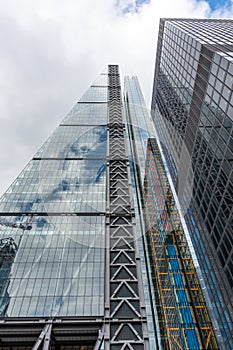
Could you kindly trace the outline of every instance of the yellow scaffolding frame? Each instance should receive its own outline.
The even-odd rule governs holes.
[[[190,348],[190,344],[193,344],[191,349],[202,349],[211,350],[218,349],[217,343],[202,291],[198,279],[186,237],[181,223],[180,218],[169,183],[159,149],[155,139],[149,139],[147,150],[147,158],[146,171],[144,185],[144,196],[145,214],[147,226],[147,240],[149,248],[151,265],[153,273],[152,277],[154,282],[155,294],[159,318],[161,338],[163,349],[178,350]]]

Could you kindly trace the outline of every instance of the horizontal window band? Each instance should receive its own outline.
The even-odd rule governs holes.
[[[67,124],[61,124],[58,126],[84,126],[93,127],[97,127],[101,126],[102,127],[107,126],[107,122],[106,124],[75,124],[71,123],[73,124],[69,124],[65,123]]]
[[[79,160],[77,161],[84,160],[91,160],[89,161],[94,160],[106,160],[106,158],[77,158],[69,157],[61,158],[53,157],[55,158],[51,157],[33,157],[32,160],[59,160],[57,161],[64,160]]]
[[[107,100],[106,102],[104,101],[87,101],[89,102],[85,101],[87,102],[83,101],[84,102],[80,101],[76,103],[79,104],[108,104]]]
[[[91,85],[91,87],[92,87],[99,88],[97,87],[104,88],[108,88],[108,86],[104,85]]]
[[[31,328],[28,330],[28,334],[31,335],[31,329],[36,329],[37,330],[41,328],[45,324],[52,324],[56,327],[61,329],[63,335],[64,331],[63,327],[69,327],[65,329],[69,330],[71,326],[75,328],[75,325],[82,327],[86,325],[88,329],[96,327],[98,332],[105,318],[101,316],[93,316],[64,316],[42,317],[44,316],[38,317],[9,317],[1,319],[1,329],[8,329],[12,330],[16,326],[18,327],[22,326],[25,333],[29,324]]]
[[[4,212],[0,212],[0,217],[9,216],[13,217],[16,216],[28,216],[32,217],[45,216],[83,216],[103,216],[110,217],[114,220],[123,218],[128,219],[135,217],[135,216],[134,212],[124,213],[120,214],[122,213],[102,212]]]
[[[32,217],[45,216],[104,216],[107,214],[104,212],[34,212],[36,213],[30,212],[11,212],[13,213],[8,212],[4,213],[5,212],[1,212],[0,215],[0,217],[5,216],[12,216],[10,217],[19,216],[28,216]]]

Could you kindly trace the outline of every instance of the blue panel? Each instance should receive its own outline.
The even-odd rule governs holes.
[[[176,292],[179,303],[188,303],[188,300],[187,295],[185,290],[176,290]]]
[[[182,276],[182,274],[180,273],[176,274],[173,275],[174,281],[176,287],[184,287],[184,282]]]
[[[176,256],[176,251],[174,246],[167,246],[167,250],[169,255],[172,256]]]
[[[182,314],[183,323],[188,324],[193,324],[194,322],[192,314],[189,308],[180,308],[181,316]]]
[[[186,339],[188,344],[188,349],[193,350],[200,350],[200,344],[195,330],[193,329],[189,330],[185,330]]]
[[[178,259],[171,259],[170,261],[171,269],[174,271],[179,271],[180,269],[180,268],[179,264]]]

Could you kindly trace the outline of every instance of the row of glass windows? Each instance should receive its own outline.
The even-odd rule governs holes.
[[[70,123],[82,125],[83,124],[92,124],[96,125],[101,124],[106,124],[107,122],[107,113],[108,115],[107,103],[77,103],[68,114],[64,120],[63,119],[63,124]]]
[[[197,68],[197,65],[199,58],[200,45],[196,41],[192,40],[191,44],[189,41],[190,41],[188,37],[187,36],[187,41],[182,40],[181,37],[177,37],[173,34],[170,34],[172,33],[167,31],[164,33],[163,40],[164,38],[163,48],[167,51],[171,53],[174,51],[176,53],[180,55],[183,60],[190,64],[194,64],[195,68]]]
[[[187,46],[192,47],[198,51],[200,50],[201,46],[199,42],[191,35],[188,34],[188,35],[182,30],[177,28],[176,24],[174,25],[175,22],[171,23],[173,22],[166,21],[165,26],[164,33],[166,33],[173,41],[174,42],[178,42],[180,46],[184,45],[184,49],[186,49],[189,47]]]
[[[23,317],[48,316],[88,316],[103,315],[103,298],[95,296],[91,297],[85,296],[87,297],[64,296],[66,297],[57,296],[56,298],[52,297],[44,297],[19,297],[11,298],[7,302],[9,303],[8,307],[7,316],[10,317]],[[5,299],[1,302],[4,303]]]
[[[105,181],[106,171],[106,166],[105,162],[101,160],[65,161],[52,161],[31,161],[29,165],[24,170],[2,198],[0,205],[2,211],[31,211],[38,210],[44,206],[49,207],[53,211],[65,205],[73,209],[81,206],[81,211],[89,211],[86,207],[87,204],[97,208],[99,207],[95,205],[99,202],[99,205],[102,209],[105,202],[105,197],[106,185]],[[35,177],[28,177],[30,170]],[[38,173],[35,172],[33,168],[38,169]],[[38,167],[40,162],[41,170]]]
[[[173,21],[174,26],[179,27],[183,31],[187,31],[191,35],[201,41],[208,43],[223,45],[232,43],[232,23],[229,21],[225,21],[221,23],[220,21],[216,22],[212,21],[199,21],[201,20],[196,21],[192,20],[193,21],[180,20],[182,21]]]
[[[199,206],[202,200],[202,205],[204,209],[203,211],[204,213],[204,217],[206,217],[208,211],[209,211],[208,215],[210,215],[209,220],[211,220],[210,225],[211,226],[212,226],[214,221],[216,218],[216,214],[220,215],[223,219],[227,223],[229,219],[230,211],[224,211],[225,207],[228,208],[228,201],[223,197],[227,197],[227,194],[222,194],[222,195],[218,197],[218,190],[221,194],[221,188],[215,187],[216,188],[211,188],[211,192],[209,192],[208,185],[206,187],[206,182],[208,184],[209,180],[200,175],[199,171],[196,175],[197,177],[201,177],[201,181],[196,185],[196,187],[194,182],[195,189],[195,193],[196,193],[195,197],[199,204]],[[215,211],[213,206],[215,201],[215,205],[219,205],[215,213]],[[208,195],[213,195],[212,198],[208,198]],[[202,186],[202,183],[205,183],[205,185]],[[210,203],[211,200],[211,207],[209,207]],[[206,196],[207,198],[204,197]]]
[[[105,87],[95,87],[91,86],[84,94],[79,101],[80,102],[107,102],[108,100],[108,90],[107,86]]]
[[[105,208],[105,203],[100,203],[106,198],[102,197],[95,201],[93,200],[87,200],[80,196],[80,203],[77,203],[77,201],[73,201],[71,204],[69,201],[46,202],[42,204],[31,203],[25,202],[19,202],[15,205],[13,204],[7,203],[1,206],[0,209],[3,213],[33,213],[37,212],[41,213],[73,213],[71,212],[80,213],[100,213],[104,212]]]
[[[61,279],[68,278],[72,278],[80,283],[89,284],[89,288],[92,281],[85,281],[86,278],[90,279],[93,278],[100,278],[104,274],[102,261],[90,262],[85,260],[85,254],[83,260],[75,261],[71,263],[61,262],[61,260],[54,258],[54,263],[50,263],[46,261],[46,256],[40,261],[36,262],[30,258],[26,263],[18,263],[17,258],[11,271],[12,275],[8,289],[8,293],[11,295],[15,295],[19,296],[24,295],[40,295],[40,289],[32,288],[35,282],[39,286],[43,285],[44,291],[50,283],[52,289]],[[62,254],[67,254],[67,252],[63,250]],[[50,295],[54,293],[50,291]]]
[[[97,126],[93,127],[83,126],[60,126],[44,144],[41,148],[36,154],[35,157],[41,157],[45,158],[49,157],[72,158],[88,158],[101,158],[106,156],[106,148],[107,134],[106,127]]]
[[[108,75],[106,74],[100,74],[98,78],[96,79],[92,85],[97,86],[106,86],[104,87],[108,86]]]
[[[41,216],[37,215],[35,216],[0,216],[1,234],[6,237],[9,236],[13,237],[17,244],[21,237],[22,232],[28,241],[27,245],[31,246],[28,242],[33,242],[37,248],[37,244],[45,242],[46,235],[50,236],[51,242],[55,243],[55,247],[63,248],[65,235],[74,233],[76,239],[72,238],[70,242],[75,242],[80,243],[80,237],[84,240],[88,237],[87,233],[92,234],[95,232],[104,232],[105,216],[85,216],[69,215]],[[43,227],[43,233],[41,233],[41,227]],[[84,235],[83,231],[87,231]],[[22,231],[23,228],[26,231]],[[30,226],[30,228],[26,227]]]
[[[95,238],[95,231],[93,235],[90,235],[89,231],[84,231],[82,235],[85,235],[84,243],[81,236],[77,237],[70,231],[66,232],[67,237],[70,241],[70,246],[73,244],[74,248],[70,247],[66,247],[65,251],[66,257],[67,255],[66,263],[69,264],[69,268],[72,268],[71,264],[81,260],[85,257],[88,247],[88,261],[93,263],[94,261],[98,262],[102,260],[102,255],[103,253],[102,248],[96,248],[96,247],[89,249],[93,242]],[[30,262],[37,261],[38,258],[40,261],[51,265],[49,266],[44,266],[45,269],[50,271],[52,267],[54,269],[58,268],[56,265],[61,259],[64,253],[64,249],[61,247],[54,247],[55,242],[51,243],[49,249],[44,246],[45,242],[45,237],[41,239],[42,243],[37,245],[39,246],[35,248],[35,244],[29,248],[24,247],[23,251],[18,251],[18,255],[19,264],[23,264],[26,262]],[[7,257],[7,253],[3,253],[1,256],[4,258]],[[52,233],[45,232],[43,235],[48,235]],[[35,274],[37,272],[33,271],[31,272]],[[21,265],[21,270],[23,268]],[[64,246],[64,240],[63,243]]]
[[[186,217],[186,221],[188,225],[191,235],[194,246],[197,253],[199,257],[199,261],[200,265],[205,281],[208,291],[209,296],[212,303],[212,307],[214,308],[215,317],[221,328],[221,334],[225,337],[230,334],[230,330],[232,326],[232,321],[229,322],[230,319],[228,311],[225,308],[225,313],[228,320],[227,323],[223,315],[223,309],[225,305],[220,292],[222,282],[220,279],[216,280],[216,274],[212,271],[216,271],[216,266],[211,266],[210,262],[204,248],[203,244],[201,244],[199,231],[194,220],[195,219],[191,220],[190,212]],[[203,231],[203,225],[202,228]]]
[[[98,310],[102,311],[104,284],[104,262],[105,256],[103,248],[105,240],[104,234],[105,217],[79,217],[75,216],[35,217],[21,217],[2,217],[0,222],[1,226],[1,235],[0,240],[2,252],[0,266],[1,283],[0,288],[1,294],[0,309],[9,316],[25,316],[34,315],[48,316],[52,315],[51,306],[55,302],[57,315],[66,316],[66,309],[71,296],[76,298],[75,308],[81,303],[89,301],[90,303],[87,307],[82,305],[83,315],[89,315],[89,311],[97,298],[99,303]],[[48,307],[42,308],[47,296],[52,304]],[[3,250],[5,242],[4,237],[14,249],[14,255],[11,247],[7,244]],[[43,234],[39,231],[43,227]],[[11,237],[11,244],[8,238]]]
[[[163,71],[167,74],[170,82],[173,87],[189,87],[193,88],[194,84],[194,80],[197,66],[197,61],[193,61],[192,65],[190,61],[191,59],[189,55],[184,53],[182,46],[176,51],[170,43],[167,48],[163,49],[162,53],[160,66]],[[185,100],[186,96],[183,97],[184,103],[190,102]],[[199,52],[197,52],[197,56],[199,56]]]
[[[196,190],[196,200],[198,207],[198,211],[201,213],[207,227],[208,237],[211,237],[213,243],[215,248],[218,253],[219,258],[223,267],[227,265],[231,260],[231,253],[233,249],[233,241],[231,245],[230,239],[228,239],[231,231],[227,232],[226,226],[229,219],[230,212],[226,213],[226,211],[229,207],[229,202],[225,203],[223,199],[215,200],[215,197],[211,198],[210,199],[210,195],[214,192],[212,188],[209,192],[204,192],[202,188],[202,190]],[[225,269],[225,273],[228,274],[228,281],[232,286],[233,282],[230,270]],[[225,224],[219,226],[220,222],[219,223],[220,218]],[[213,207],[215,203],[215,208]],[[207,195],[209,194],[209,198]]]
[[[233,76],[230,75],[229,72],[222,70],[220,67],[217,75],[213,72],[210,76],[205,99],[206,102],[216,110],[214,111],[220,110],[224,113],[226,113],[232,120],[233,102],[232,88],[233,86]]]

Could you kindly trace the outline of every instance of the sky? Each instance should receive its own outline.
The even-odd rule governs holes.
[[[175,0],[37,0],[0,0],[0,123],[1,127],[0,148],[0,196],[4,192],[56,127],[99,74],[109,64],[120,64],[121,76],[128,75],[138,75],[147,105],[150,105],[159,21],[159,17],[233,18],[233,2],[229,0]]]

